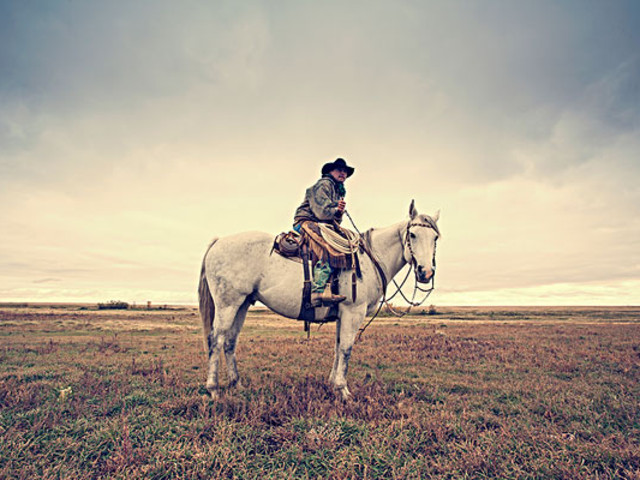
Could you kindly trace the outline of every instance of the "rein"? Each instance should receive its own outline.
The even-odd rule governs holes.
[[[421,306],[427,299],[435,288],[435,248],[432,262],[434,268],[434,272],[431,278],[431,287],[426,289],[421,287],[418,283],[418,278],[415,272],[415,266],[417,263],[411,242],[410,227],[422,227],[434,229],[439,235],[439,230],[435,222],[429,219],[426,223],[408,222],[405,237],[402,241],[403,245],[406,244],[411,254],[411,261],[408,263],[410,267],[405,277],[399,286],[395,279],[391,280],[397,289],[390,297],[386,297],[388,284],[383,270],[379,262],[375,257],[371,246],[370,237],[372,229],[368,230],[365,234],[361,234],[349,213],[345,209],[345,214],[361,238],[363,249],[371,259],[379,274],[382,287],[383,294],[378,307],[371,319],[364,326],[359,329],[357,340],[359,341],[363,333],[367,328],[379,314],[383,306],[386,306],[389,311],[397,317],[401,318],[408,314],[413,307]],[[408,304],[408,308],[403,312],[398,312],[391,306],[390,301],[399,293]],[[402,290],[409,276],[412,271],[414,271],[414,290],[411,300],[408,299]],[[418,291],[425,293],[425,295],[419,302],[415,302],[415,298]]]
[[[403,316],[410,312],[412,307],[421,306],[426,300],[435,288],[435,244],[432,262],[434,272],[431,278],[431,287],[426,289],[421,287],[418,283],[417,276],[414,272],[415,277],[414,290],[411,301],[409,300],[401,289],[408,278],[411,271],[415,268],[416,261],[411,241],[410,228],[415,226],[420,227],[432,228],[438,234],[440,233],[434,221],[429,221],[426,223],[408,223],[407,226],[405,239],[403,241],[407,246],[411,254],[410,268],[401,285],[398,285],[394,278],[392,281],[398,290],[392,296],[387,299],[387,303],[393,298],[399,293],[402,297],[409,305],[408,309],[400,315],[396,312],[393,313],[397,316]],[[424,298],[418,302],[414,301],[418,291],[425,293]],[[388,303],[387,306],[392,312],[394,310]]]

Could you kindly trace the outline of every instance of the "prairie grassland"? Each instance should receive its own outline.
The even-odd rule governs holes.
[[[100,311],[75,307],[37,308],[0,308],[0,478],[125,478],[129,479],[200,478],[599,478],[640,479],[640,308],[439,309],[439,315],[376,320],[353,350],[349,379],[354,400],[343,404],[326,382],[332,362],[334,325],[314,329],[308,342],[300,324],[262,311],[251,312],[240,338],[238,357],[244,386],[228,391],[216,403],[204,396],[205,360],[197,311],[192,308],[156,311]]]

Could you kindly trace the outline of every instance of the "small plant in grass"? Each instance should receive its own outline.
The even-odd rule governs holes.
[[[423,309],[420,311],[420,315],[437,315],[438,313],[436,306],[432,304],[427,309]]]

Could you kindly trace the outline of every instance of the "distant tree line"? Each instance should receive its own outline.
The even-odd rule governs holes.
[[[112,300],[106,303],[98,303],[97,305],[99,310],[104,310],[108,309],[115,310],[124,310],[129,309],[129,305],[127,302],[121,301]]]

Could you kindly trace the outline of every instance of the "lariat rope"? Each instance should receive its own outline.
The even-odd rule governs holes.
[[[359,236],[356,232],[340,227],[340,230],[344,236],[341,235],[328,225],[329,224],[318,223],[323,239],[334,249],[343,254],[353,254],[357,252],[359,245]]]

